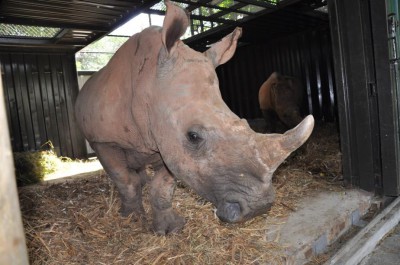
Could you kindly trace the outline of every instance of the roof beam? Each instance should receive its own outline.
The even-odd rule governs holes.
[[[31,38],[16,38],[4,37],[0,37],[0,43],[5,44],[27,44],[32,45],[32,44],[36,45],[51,44],[53,43],[53,39],[43,39],[35,38],[37,39]]]
[[[208,8],[217,9],[221,11],[225,11],[225,14],[230,12],[234,12],[249,15],[253,14],[250,12],[239,10],[229,7],[230,8],[225,7],[221,7],[206,3],[197,2],[193,2],[186,0],[172,0],[175,2],[184,3],[189,5],[188,11],[190,9],[192,13],[192,11],[199,7],[203,7]],[[191,8],[194,7],[196,8]],[[215,15],[218,13],[214,14]]]
[[[9,0],[9,3],[13,3],[14,6],[23,7],[27,8],[30,10],[39,10],[43,12],[46,10],[54,10],[65,13],[65,12],[69,12],[86,13],[96,15],[102,15],[117,16],[122,12],[115,9],[89,6],[82,4],[76,4],[72,6],[70,2],[60,1],[45,1],[47,2],[33,1],[35,2],[24,0]],[[5,6],[1,12],[2,13],[6,13],[9,6]]]
[[[257,1],[251,0],[236,0],[234,1],[240,2],[245,4],[249,4],[262,7],[270,9],[272,8],[272,9],[277,7],[277,5],[269,4],[271,3]]]
[[[197,19],[197,20],[213,22],[227,24],[235,24],[235,21],[231,21],[226,19],[217,18],[213,18],[208,16],[194,15],[190,14],[190,19]],[[150,14],[162,15],[166,15],[164,11],[149,9],[143,12]]]
[[[56,22],[52,21],[44,20],[39,16],[35,17],[28,18],[20,17],[4,17],[0,19],[0,22],[3,23],[15,24],[33,26],[51,27],[62,28],[77,29],[94,31],[103,32],[108,32],[109,28],[105,26],[91,25],[82,24],[76,23],[68,23],[61,20]]]

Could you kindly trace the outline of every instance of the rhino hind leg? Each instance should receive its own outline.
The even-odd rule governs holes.
[[[171,174],[164,166],[155,172],[155,175],[150,185],[150,201],[152,209],[153,217],[153,229],[155,233],[162,235],[174,233],[178,232],[184,227],[185,223],[184,218],[177,214],[172,207],[172,200],[176,184],[174,177]]]
[[[139,219],[144,220],[145,218],[145,213],[142,201],[142,181],[140,175],[132,169],[129,168],[124,150],[107,143],[91,143],[92,148],[94,149],[102,165],[107,173],[116,185],[120,195],[121,201],[121,207],[120,211],[121,215],[126,217],[132,214],[135,220]]]

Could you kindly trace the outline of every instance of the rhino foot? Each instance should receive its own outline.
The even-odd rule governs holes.
[[[146,218],[145,212],[143,206],[135,207],[128,205],[122,203],[120,210],[120,214],[124,217],[130,217],[128,216],[132,215],[132,220],[135,221],[135,222],[140,220],[141,221],[145,224]]]
[[[186,223],[184,218],[179,215],[172,209],[165,209],[167,210],[160,211],[154,214],[153,221],[153,230],[156,234],[163,235],[176,233],[180,231],[184,227],[185,223]]]

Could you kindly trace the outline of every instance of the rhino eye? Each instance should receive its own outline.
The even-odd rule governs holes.
[[[200,136],[197,132],[190,131],[187,133],[187,137],[189,141],[193,144],[197,144],[201,142],[202,138]]]

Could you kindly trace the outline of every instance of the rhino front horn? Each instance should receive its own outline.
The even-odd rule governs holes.
[[[263,162],[267,165],[272,172],[294,151],[302,145],[308,139],[312,132],[314,125],[314,119],[312,115],[308,115],[305,119],[294,128],[288,131],[283,134],[271,134],[261,135],[261,150]]]
[[[282,137],[281,144],[282,148],[290,152],[294,151],[295,150],[299,147],[308,139],[312,132],[314,125],[314,119],[312,115],[308,115],[307,117],[294,128],[284,133]]]

